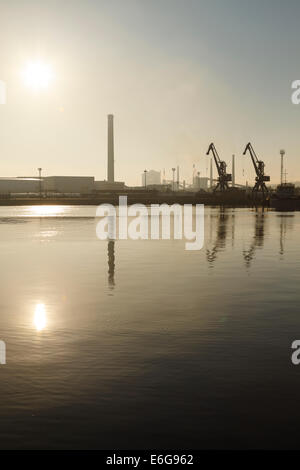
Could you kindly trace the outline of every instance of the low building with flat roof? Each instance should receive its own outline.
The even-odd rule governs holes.
[[[125,189],[125,183],[123,182],[109,182],[105,180],[101,181],[95,181],[94,184],[94,189],[97,191],[114,191],[121,190]]]
[[[72,193],[89,194],[93,192],[94,188],[94,177],[70,176],[48,176],[43,178],[43,191],[47,193]]]
[[[0,177],[0,194],[28,193],[39,193],[40,181],[38,178],[28,178],[6,177]]]

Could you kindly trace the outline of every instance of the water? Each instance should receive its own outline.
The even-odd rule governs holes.
[[[300,337],[299,298],[299,213],[258,212],[248,209],[205,209],[205,247],[199,252],[184,251],[184,241],[99,241],[96,236],[95,207],[0,207],[1,262],[0,283],[0,339],[7,343],[7,365],[0,365],[0,448],[64,449],[201,448],[275,448],[297,447],[300,434],[300,368],[291,364],[291,342]]]

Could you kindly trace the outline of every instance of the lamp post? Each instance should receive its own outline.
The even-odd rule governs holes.
[[[281,160],[281,171],[280,182],[282,186],[283,183],[283,158],[285,154],[285,150],[281,149],[283,150],[280,150]]]

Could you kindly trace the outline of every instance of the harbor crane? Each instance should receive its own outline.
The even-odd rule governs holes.
[[[218,189],[223,192],[229,189],[228,182],[233,180],[232,179],[232,175],[227,173],[226,171],[227,165],[225,161],[221,161],[217,151],[214,144],[212,143],[211,143],[206,154],[207,156],[211,152],[212,152],[217,169],[218,173],[218,181],[216,187],[214,188],[214,192],[218,190]]]
[[[250,142],[246,145],[245,151],[244,149],[243,155],[245,155],[247,151],[249,151],[256,174],[255,183],[255,184],[252,190],[252,192],[257,194],[261,189],[263,196],[263,198],[268,195],[269,191],[265,183],[266,182],[270,181],[270,176],[266,176],[264,172],[265,165],[263,161],[259,160]]]

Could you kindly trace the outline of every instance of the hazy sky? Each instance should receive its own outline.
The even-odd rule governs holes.
[[[166,175],[171,178],[171,167],[180,165],[182,177],[191,181],[194,163],[204,177],[209,163],[205,154],[210,142],[214,141],[221,157],[231,165],[231,154],[236,153],[237,179],[241,182],[254,179],[249,157],[242,156],[245,144],[250,140],[258,154],[266,162],[266,171],[276,183],[279,179],[279,149],[285,147],[288,179],[300,179],[299,143],[300,107],[291,104],[291,82],[300,78],[299,51],[300,0],[165,0],[0,0],[0,78],[7,82],[8,104],[0,106],[0,176],[37,175],[36,167],[42,166],[44,175],[90,175],[100,179],[106,178],[106,117],[109,112],[115,114],[115,178],[130,184],[141,184],[141,174],[144,169],[166,170]],[[55,78],[47,90],[37,93],[24,86],[21,73],[27,62],[35,59],[53,66]]]

